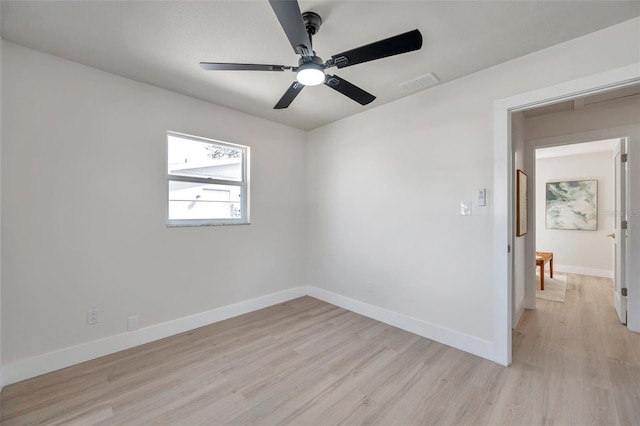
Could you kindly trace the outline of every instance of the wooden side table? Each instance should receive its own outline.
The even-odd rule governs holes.
[[[549,262],[550,268],[550,277],[553,278],[553,252],[540,252],[536,251],[536,266],[540,268],[540,284],[541,290],[544,290],[544,264]]]

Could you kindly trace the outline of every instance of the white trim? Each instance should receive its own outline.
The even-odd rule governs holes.
[[[117,352],[201,327],[294,299],[305,296],[305,287],[294,288],[229,305],[170,321],[139,329],[135,331],[116,335],[28,358],[5,365],[2,369],[3,385],[10,384]]]
[[[511,177],[513,173],[513,160],[511,140],[511,114],[508,101],[495,101],[494,106],[494,133],[493,232],[493,265],[494,273],[493,298],[495,305],[493,322],[495,351],[494,357],[500,364],[507,366],[511,364],[512,329],[513,295],[513,251],[515,247],[513,228],[513,221],[514,215],[512,197],[513,181]]]
[[[600,277],[614,279],[614,270],[609,270],[584,267],[568,265],[558,264],[554,264],[554,272],[567,273]]]
[[[640,62],[630,65],[506,98],[494,101],[494,159],[493,236],[494,263],[493,298],[495,302],[494,317],[494,333],[495,353],[492,358],[504,365],[511,364],[512,350],[511,336],[513,307],[512,298],[512,279],[510,266],[512,261],[512,251],[507,251],[507,245],[513,246],[514,239],[512,230],[513,208],[511,193],[513,174],[511,131],[511,113],[517,111],[550,104],[583,96],[634,85],[640,83]]]
[[[492,357],[495,351],[493,343],[488,341],[418,319],[373,305],[313,286],[307,286],[307,294],[315,298],[390,325],[461,350],[490,360],[495,361]]]

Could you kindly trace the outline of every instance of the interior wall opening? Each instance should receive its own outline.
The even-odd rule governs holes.
[[[622,220],[634,213],[629,203],[623,212],[616,209],[613,184],[615,180],[614,165],[615,146],[623,139],[630,151],[640,152],[639,129],[640,85],[620,89],[512,113],[513,171],[523,170],[528,176],[529,208],[527,214],[528,230],[523,236],[513,238],[513,250],[512,327],[516,327],[526,309],[536,309],[536,293],[540,293],[540,276],[536,274],[542,263],[548,279],[551,265],[549,260],[536,258],[536,253],[549,246],[551,237],[560,235],[567,247],[546,251],[553,253],[554,273],[563,272],[611,279],[625,286],[625,276],[637,281],[637,276],[626,268],[616,271],[614,252],[610,246],[609,257],[605,253],[616,229],[615,218]],[[579,186],[591,185],[597,193],[595,216],[590,230],[565,230],[553,229],[557,224],[547,224],[546,199],[547,183],[553,190],[561,187],[553,183],[571,182]],[[610,171],[600,170],[601,179],[591,179],[595,171],[593,167],[579,171],[579,163],[587,163],[599,163],[601,168],[608,162]],[[588,258],[579,263],[565,255],[572,244]],[[626,196],[637,200],[639,189],[632,178],[624,190]],[[626,247],[630,244],[629,234],[624,238],[618,233],[618,241]],[[517,185],[514,177],[513,194],[514,205],[517,201]],[[536,177],[544,163],[542,182]],[[572,161],[568,169],[563,166],[563,159]],[[629,328],[637,332],[634,322]],[[591,249],[594,253],[586,254]]]

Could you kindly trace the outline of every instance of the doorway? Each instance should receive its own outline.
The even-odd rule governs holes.
[[[569,171],[565,167],[544,176],[556,181],[585,181],[594,178],[594,173],[599,173],[599,178],[591,182],[597,195],[599,183],[607,182],[603,200],[608,204],[606,209],[596,210],[592,223],[593,227],[571,232],[546,229],[555,227],[546,223],[544,210],[532,208],[529,212],[530,229],[523,241],[514,243],[514,285],[516,289],[524,284],[525,302],[520,305],[514,302],[514,309],[536,309],[535,256],[538,249],[544,251],[538,243],[540,238],[548,235],[563,236],[567,246],[561,258],[555,258],[557,270],[584,275],[598,276],[613,279],[616,286],[612,301],[622,323],[627,323],[627,297],[623,295],[624,289],[636,285],[638,274],[628,273],[625,264],[627,246],[638,242],[623,226],[635,218],[625,201],[629,198],[637,199],[640,194],[637,179],[627,182],[627,169],[634,170],[626,160],[627,149],[633,158],[633,152],[640,152],[640,120],[640,84],[599,94],[586,96],[556,104],[522,111],[519,125],[525,126],[519,146],[525,159],[519,162],[530,176],[530,205],[539,207],[544,200],[545,189],[534,186],[537,180],[536,153],[553,150],[566,154],[590,151],[607,151],[609,155],[585,165],[588,171],[573,168]],[[581,264],[571,260],[573,252],[585,252],[590,249],[592,258]],[[637,310],[632,313],[631,330],[640,332],[640,317]],[[608,236],[613,239],[618,268],[608,263],[612,255],[610,241],[605,242]],[[612,187],[619,185],[621,192],[614,199]],[[600,252],[593,256],[596,246],[600,247]],[[580,227],[569,226],[563,228],[576,229]],[[627,285],[627,274],[632,282]],[[596,198],[594,207],[599,203]]]
[[[536,279],[534,283],[536,302],[542,299],[564,301],[568,273],[583,276],[598,277],[602,280],[587,280],[587,282],[606,282],[611,279],[614,283],[613,298],[610,293],[607,299],[610,309],[615,309],[622,324],[626,324],[626,299],[624,295],[626,264],[626,230],[621,226],[626,219],[626,165],[624,158],[626,139],[610,139],[534,149],[534,170],[535,179],[532,197],[536,200],[533,210],[536,225],[535,250],[554,253],[556,278],[544,277],[542,282],[550,281],[551,288],[540,289]],[[640,109],[640,96],[634,102],[634,108]],[[517,278],[513,283],[518,288]]]
[[[513,193],[515,172],[513,159],[516,149],[512,134],[517,134],[512,127],[512,116],[524,110],[551,105],[626,88],[640,84],[640,68],[635,64],[607,72],[496,101],[494,105],[494,242],[494,260],[496,305],[495,314],[495,334],[494,339],[496,346],[494,360],[508,366],[511,362],[513,305],[514,241],[514,198]],[[582,137],[584,141],[628,136],[632,146],[640,143],[640,124],[595,129],[583,134],[573,135]],[[629,329],[640,331],[640,294],[631,290],[637,286],[640,291],[640,265],[636,262],[630,264],[628,285],[631,293],[637,295],[629,300]],[[631,215],[629,222],[629,257],[640,256],[640,216]],[[528,234],[525,244],[525,265],[527,278],[533,276],[535,265],[535,242]],[[637,189],[631,188],[629,212],[640,210],[640,194],[636,193]],[[533,165],[533,151],[527,147],[528,155],[523,155],[523,160],[530,170]],[[640,170],[640,158],[635,158],[630,150],[631,170]],[[532,299],[530,294],[525,294],[528,300]],[[533,227],[535,232],[535,224],[530,223]]]

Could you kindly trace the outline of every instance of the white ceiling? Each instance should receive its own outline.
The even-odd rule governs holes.
[[[534,108],[523,111],[524,116],[527,118],[568,111],[574,111],[583,108],[605,103],[618,101],[624,99],[638,98],[640,95],[640,85],[628,87],[576,98],[572,100],[559,102],[542,107]]]
[[[2,38],[13,42],[106,71],[302,129],[308,130],[409,95],[399,84],[432,72],[444,83],[509,60],[633,18],[640,15],[640,2],[636,1],[338,1],[299,0],[301,10],[319,12],[324,23],[314,39],[314,49],[325,61],[333,54],[417,28],[425,37],[422,50],[330,72],[338,75],[378,97],[365,108],[325,86],[306,87],[287,110],[272,110],[275,104],[296,77],[292,72],[248,72],[204,71],[197,65],[201,61],[297,65],[297,58],[267,1],[7,1],[1,2]]]
[[[617,139],[608,139],[599,141],[580,143],[559,146],[553,147],[536,149],[536,159],[570,156],[602,152],[613,152],[619,140]]]

